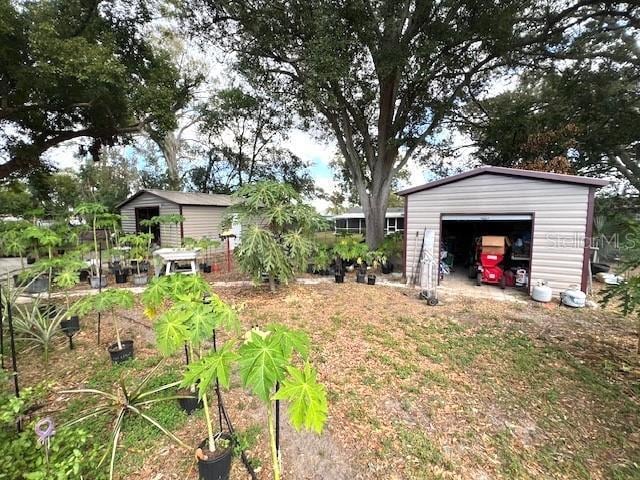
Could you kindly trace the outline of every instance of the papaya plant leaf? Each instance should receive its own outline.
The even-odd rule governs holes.
[[[207,392],[213,381],[217,378],[220,384],[225,388],[230,388],[231,365],[238,355],[233,351],[233,342],[229,341],[216,351],[210,353],[197,362],[190,364],[183,378],[181,385],[183,387],[188,387],[197,383],[199,392],[200,399]]]
[[[285,358],[289,359],[294,351],[298,353],[306,360],[309,352],[309,341],[308,336],[303,331],[293,330],[281,324],[271,324],[266,327],[276,344],[279,345]]]
[[[189,339],[196,348],[199,345],[205,340],[209,338],[216,323],[213,308],[211,305],[200,302],[191,302],[183,304],[189,307],[188,335]]]
[[[239,362],[240,375],[244,386],[249,388],[263,401],[268,403],[276,383],[284,377],[287,360],[276,340],[271,334],[264,338],[259,334],[252,332],[249,340],[242,345],[239,350],[240,357]]]
[[[224,302],[216,295],[210,295],[209,300],[215,316],[215,328],[222,327],[228,331],[237,333],[240,331],[241,325],[236,311],[231,306]]]
[[[290,366],[287,369],[288,376],[282,382],[279,390],[273,397],[274,399],[290,401],[290,405],[288,410],[291,423],[297,431],[303,428],[317,433],[321,433],[327,418],[328,407],[325,387],[317,382],[317,373],[310,364],[306,363],[302,369]]]
[[[157,346],[162,354],[168,356],[174,353],[183,346],[185,341],[188,337],[188,332],[186,324],[186,320],[184,316],[174,310],[169,310],[159,317],[154,324],[154,328]]]

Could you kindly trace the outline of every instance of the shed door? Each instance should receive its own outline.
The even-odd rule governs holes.
[[[144,220],[148,220],[155,216],[159,216],[159,207],[139,207],[135,209],[136,225],[136,233],[145,233],[149,232],[149,228],[141,225],[140,222]],[[160,224],[156,224],[151,227],[151,232],[153,236],[153,242],[160,246]]]

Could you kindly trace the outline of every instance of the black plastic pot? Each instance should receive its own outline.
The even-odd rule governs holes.
[[[123,284],[127,282],[128,276],[128,271],[124,270],[120,270],[122,271],[116,271],[115,274],[115,278],[116,284]]]
[[[223,450],[219,446],[216,452],[215,458],[206,460],[198,459],[199,480],[228,480],[230,475],[232,456],[232,446],[229,442],[229,446]],[[231,442],[231,437],[227,434],[222,434],[221,438],[225,439]],[[199,448],[203,449],[207,442],[206,438],[200,443]]]
[[[366,283],[366,275],[367,274],[358,272],[356,275],[356,279],[357,283],[362,283],[362,284]]]
[[[212,271],[212,266],[210,265],[205,265],[202,271],[204,272],[202,273],[211,273]]]
[[[36,258],[31,256],[27,256],[27,264],[30,265],[34,264],[36,262]]]
[[[370,285],[375,285],[376,279],[376,275],[368,275],[367,280],[367,284]]]
[[[90,274],[88,270],[84,269],[79,271],[79,278],[80,282],[87,282]]]
[[[335,279],[335,283],[344,283],[344,273],[340,274],[336,274],[334,275]]]
[[[49,285],[49,278],[46,276],[40,276],[35,279],[28,285],[27,290],[28,293],[43,293],[48,291]]]
[[[608,273],[610,269],[610,265],[602,263],[591,262],[591,271],[593,275],[597,274],[598,273]]]
[[[389,262],[386,263],[381,265],[381,270],[383,274],[389,274],[393,272],[393,264]]]
[[[178,398],[178,402],[182,410],[183,410],[188,414],[186,415],[190,415],[197,409],[203,409],[203,402],[198,400],[197,394],[194,394],[187,390],[183,390],[178,392],[179,395],[184,395],[189,398]]]
[[[60,326],[65,335],[72,335],[80,330],[79,317],[74,315],[68,319],[60,321]]]
[[[133,340],[126,340],[121,342],[122,344],[122,349],[119,349],[117,342],[113,344],[109,345],[108,350],[113,364],[114,363],[121,363],[128,360],[133,359],[134,355],[134,351]]]

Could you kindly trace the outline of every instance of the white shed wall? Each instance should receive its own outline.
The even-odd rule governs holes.
[[[437,253],[440,240],[440,214],[471,213],[481,214],[534,213],[534,229],[532,243],[531,286],[545,279],[556,294],[572,285],[581,286],[584,238],[586,233],[589,190],[588,186],[498,175],[487,173],[407,195],[407,216],[405,220],[407,279],[411,278],[420,249],[424,227],[435,230],[435,248]]]
[[[125,233],[136,233],[135,209],[141,207],[159,207],[159,215],[179,214],[180,210],[178,205],[145,192],[125,205],[119,210],[122,217],[122,228]],[[167,247],[180,246],[181,242],[180,231],[180,225],[160,225],[160,241],[162,247]]]

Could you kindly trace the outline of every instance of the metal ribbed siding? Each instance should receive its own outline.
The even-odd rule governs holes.
[[[135,209],[141,207],[159,207],[159,215],[179,214],[180,210],[178,205],[159,198],[148,193],[144,193],[129,202],[120,209],[120,213],[122,217],[122,228],[125,233],[136,233]],[[176,225],[161,225],[160,236],[160,240],[163,247],[180,246],[181,242],[180,231],[180,224]]]
[[[407,276],[410,280],[414,267],[415,259],[419,254],[423,229],[427,227],[436,231],[436,251],[440,241],[440,214],[480,214],[533,213],[535,225],[532,246],[532,273],[531,284],[535,285],[539,280],[546,280],[556,294],[571,285],[581,285],[583,254],[583,243],[586,230],[589,190],[588,186],[533,179],[511,177],[487,173],[411,194],[406,196],[407,206],[406,230],[407,240]]]
[[[227,207],[195,206],[183,206],[183,216],[185,217],[184,226],[184,237],[189,237],[195,239],[199,239],[206,236],[211,239],[219,240],[219,235],[221,232],[221,223],[227,211]]]

